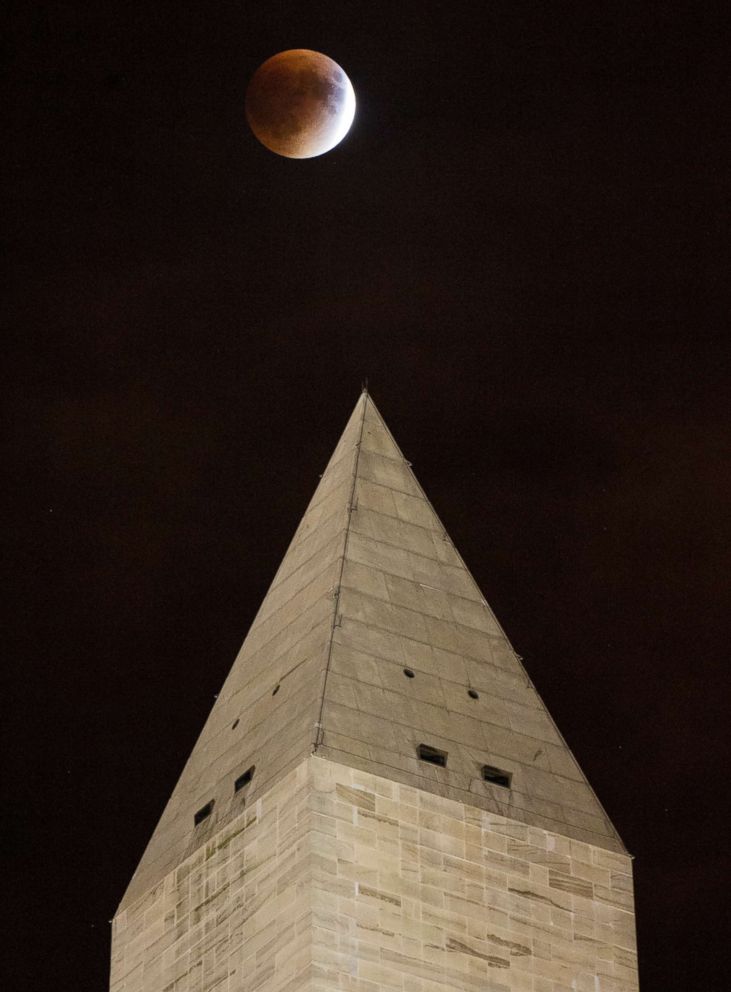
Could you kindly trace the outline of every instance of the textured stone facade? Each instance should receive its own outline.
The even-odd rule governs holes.
[[[111,992],[279,992],[284,989],[427,992],[449,989],[480,992],[634,992],[638,988],[630,858],[601,848],[313,755],[210,837],[162,881],[119,913],[114,924]]]
[[[116,916],[113,922],[111,992],[227,992],[259,988],[269,990],[297,989],[306,985],[312,953],[312,920],[311,789],[308,763],[303,763],[240,815],[210,837],[162,881]]]

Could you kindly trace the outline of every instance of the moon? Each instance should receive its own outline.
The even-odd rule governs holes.
[[[278,53],[263,63],[253,75],[246,93],[245,110],[248,123],[257,139],[269,150],[287,158],[303,159],[322,155],[337,145],[349,131],[354,118],[356,103],[353,87],[347,75],[337,63],[324,54],[306,49],[294,49]]]

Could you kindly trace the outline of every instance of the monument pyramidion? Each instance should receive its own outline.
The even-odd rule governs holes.
[[[367,392],[359,399],[118,909],[113,922],[111,992],[291,992],[322,990],[429,992],[637,992],[638,982],[630,857]]]

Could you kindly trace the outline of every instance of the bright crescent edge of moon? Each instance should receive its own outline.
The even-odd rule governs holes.
[[[349,131],[352,125],[354,119],[356,107],[356,101],[354,89],[350,80],[344,70],[342,70],[346,80],[347,86],[345,100],[341,114],[338,128],[334,135],[331,143],[318,154],[323,154],[329,151],[342,141]]]

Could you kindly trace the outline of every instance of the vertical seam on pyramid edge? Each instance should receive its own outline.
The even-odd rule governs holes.
[[[319,747],[322,743],[323,732],[322,723],[324,711],[327,682],[332,658],[335,628],[338,622],[340,595],[348,545],[355,493],[358,475],[358,467],[362,442],[368,398],[368,394],[364,391],[361,395],[363,409],[353,465],[353,475],[347,510],[347,516],[341,561],[334,597],[333,617],[329,637],[326,663],[323,678],[320,708],[317,721],[314,728],[314,739],[311,753],[316,754]]]

